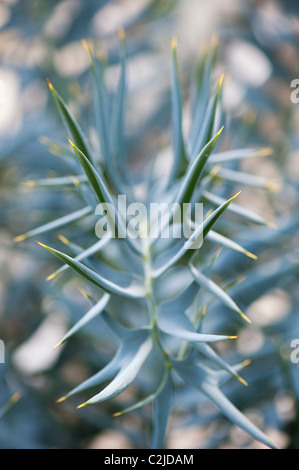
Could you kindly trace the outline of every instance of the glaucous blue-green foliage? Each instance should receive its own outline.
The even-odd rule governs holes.
[[[135,410],[151,402],[153,407],[153,425],[152,448],[161,448],[164,444],[168,419],[178,387],[185,384],[197,390],[215,403],[224,415],[255,438],[270,447],[275,447],[272,441],[242,414],[220,389],[231,378],[240,381],[240,387],[247,384],[239,373],[248,361],[230,366],[216,351],[210,343],[233,340],[236,336],[206,331],[205,323],[206,313],[212,298],[235,314],[238,321],[251,322],[227,291],[235,284],[230,276],[223,287],[210,278],[210,271],[219,254],[206,249],[207,243],[225,248],[254,259],[254,255],[232,239],[217,230],[217,224],[230,212],[247,221],[262,225],[272,225],[267,219],[239,205],[234,194],[228,198],[219,195],[219,180],[224,182],[237,181],[241,184],[267,188],[269,181],[225,168],[225,163],[268,153],[266,149],[235,149],[221,152],[217,150],[222,131],[221,89],[223,80],[222,75],[214,91],[212,84],[212,73],[216,55],[216,45],[212,44],[210,51],[198,65],[191,109],[191,128],[187,138],[183,132],[182,120],[183,108],[175,40],[173,40],[171,78],[173,160],[170,172],[158,180],[150,175],[144,186],[147,190],[146,203],[168,201],[178,203],[203,202],[205,210],[204,219],[188,239],[133,239],[129,237],[113,239],[109,235],[93,242],[88,234],[84,247],[79,246],[61,236],[60,240],[67,245],[70,255],[39,243],[65,264],[48,278],[55,278],[69,267],[98,289],[99,297],[95,299],[85,292],[90,305],[88,312],[74,325],[57,346],[63,343],[98,316],[118,339],[119,345],[114,356],[106,366],[57,401],[62,401],[75,394],[96,389],[80,407],[102,402],[118,395],[133,383],[142,369],[149,365],[156,374],[156,387],[139,401],[120,411],[118,415]],[[17,237],[19,241],[84,220],[89,221],[91,234],[95,224],[95,211],[98,203],[108,203],[115,207],[117,233],[121,232],[126,221],[116,208],[117,194],[126,195],[129,203],[136,201],[137,186],[132,176],[124,152],[127,75],[125,34],[120,32],[120,76],[117,89],[112,92],[105,82],[105,63],[98,61],[89,43],[83,42],[90,60],[92,83],[92,97],[100,152],[96,151],[63,100],[49,80],[49,87],[66,127],[71,149],[61,154],[70,165],[71,175],[31,182],[33,186],[51,187],[75,191],[83,201],[78,210]],[[130,299],[130,322],[126,315],[128,307],[122,309],[123,298]],[[110,306],[112,301],[117,302],[120,317],[116,319]],[[189,248],[202,235],[204,244],[195,250]],[[229,332],[231,319],[228,315],[225,330]],[[130,324],[133,317],[137,320],[135,325]],[[209,302],[204,293],[209,293]]]

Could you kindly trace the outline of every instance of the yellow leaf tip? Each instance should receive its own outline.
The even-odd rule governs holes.
[[[254,259],[255,261],[258,257],[254,254],[248,251],[245,251],[245,255],[248,256],[248,257]]]
[[[87,403],[83,403],[78,406],[77,405],[77,409],[79,409],[87,405]]]
[[[60,342],[55,345],[53,349],[55,350],[63,344],[61,340]]]
[[[267,147],[259,149],[257,153],[259,157],[260,156],[268,156],[273,154],[273,149],[270,147]]]
[[[242,364],[243,367],[247,367],[251,362],[251,360],[249,359],[247,359],[243,361]]]
[[[45,248],[47,248],[47,246],[40,242],[36,240],[35,241],[36,243],[41,246]]]
[[[75,176],[71,175],[70,178],[75,186],[77,187],[80,186],[80,182],[79,181]]]
[[[278,227],[274,222],[270,221],[266,221],[266,225],[270,228],[277,230],[278,230]]]
[[[280,181],[274,180],[272,180],[268,182],[266,186],[266,189],[269,191],[277,193],[281,191],[282,187],[282,185]]]
[[[248,386],[248,384],[242,377],[238,375],[237,378],[244,386]]]
[[[63,396],[59,398],[56,400],[56,403],[60,403],[66,400],[67,398],[67,396]]]
[[[88,294],[87,293],[84,289],[81,288],[79,289],[82,294],[85,298],[88,298]]]
[[[118,33],[120,41],[123,42],[126,40],[126,33],[124,28],[123,27],[119,28],[119,29]]]
[[[27,236],[24,234],[17,236],[13,238],[13,241],[16,243],[18,243],[22,241],[26,240]]]
[[[24,185],[27,187],[32,187],[36,186],[36,182],[32,180],[31,180],[24,182]]]
[[[176,51],[177,49],[177,37],[175,36],[172,37],[171,46],[173,51]]]
[[[12,403],[15,403],[19,401],[21,397],[22,396],[20,392],[15,392],[12,396],[10,400],[11,400]]]
[[[81,41],[81,43],[86,52],[89,53],[90,51],[89,45],[87,40],[86,38],[82,38]]]
[[[69,241],[64,235],[60,234],[59,233],[58,238],[62,243],[63,243],[67,245],[69,245],[70,242]]]
[[[219,44],[219,39],[218,35],[214,34],[213,33],[211,40],[211,46],[213,47],[217,47]]]
[[[250,319],[241,311],[239,311],[240,316],[247,322],[250,324],[252,323]]]
[[[231,201],[238,197],[242,192],[243,191],[240,191],[236,194],[230,199]]]
[[[223,125],[218,132],[217,135],[218,136],[221,134],[224,128],[224,125]]]
[[[48,77],[46,80],[51,91],[55,90],[54,89],[54,88],[50,80],[49,79]]]

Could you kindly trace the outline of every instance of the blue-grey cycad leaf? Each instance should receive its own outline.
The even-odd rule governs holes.
[[[243,385],[247,386],[247,382],[237,373],[235,369],[225,362],[212,348],[212,347],[205,343],[196,343],[195,345],[194,343],[194,348],[202,354],[208,359],[212,362],[218,366],[223,369],[232,376],[239,380]]]
[[[91,162],[93,159],[92,153],[85,135],[83,131],[80,126],[71,113],[66,104],[62,98],[55,89],[48,79],[48,84],[53,97],[57,107],[62,119],[71,135],[76,145],[86,156]]]
[[[110,299],[110,295],[106,293],[102,297],[80,320],[66,333],[62,339],[58,344],[56,347],[60,346],[62,344],[68,339],[71,337],[88,323],[101,313],[107,305]]]
[[[15,392],[6,403],[0,407],[0,420],[2,419],[19,400],[21,398],[21,394],[19,392]]]
[[[103,310],[100,318],[110,330],[113,335],[121,341],[124,342],[130,340],[135,337],[136,333],[143,330],[149,329],[151,327],[137,328],[128,328],[122,325],[116,320],[107,312],[107,311]],[[97,305],[100,301],[96,302],[86,291],[81,290],[82,293],[87,299],[92,306],[93,307]]]
[[[116,376],[102,391],[85,402],[82,406],[98,403],[116,396],[129,387],[136,377],[140,370],[140,369],[152,350],[153,344],[152,338],[149,335],[147,331],[146,333],[147,337],[143,343],[139,346],[137,350],[133,350],[133,345],[131,342],[128,344],[132,346],[131,351],[131,360],[127,363],[123,365]]]
[[[97,253],[105,246],[106,246],[110,239],[110,238],[109,234],[108,234],[91,246],[84,250],[80,250],[76,257],[74,258],[76,261],[80,261],[84,260],[93,255]],[[70,265],[64,265],[58,269],[52,274],[47,278],[48,280],[52,279],[65,271],[69,269]]]
[[[250,323],[249,319],[240,309],[237,305],[226,292],[213,281],[208,278],[197,269],[196,269],[194,265],[190,264],[190,270],[196,282],[211,294],[214,296],[229,308],[237,313],[245,320]]]
[[[168,374],[166,382],[162,390],[159,394],[154,400],[153,419],[153,434],[152,439],[151,448],[156,449],[162,449],[164,446],[165,437],[168,419],[173,399],[173,388],[171,379],[170,374]]]
[[[131,239],[131,237],[126,236],[126,227],[121,213],[119,214],[113,198],[108,189],[103,177],[81,151],[71,142],[71,144],[76,155],[85,172],[88,179],[100,204],[106,204],[105,209],[107,212],[108,221],[114,234],[116,228],[120,237],[125,240],[132,249],[138,254],[140,254],[140,249],[135,240]]]
[[[250,157],[257,157],[270,155],[273,151],[269,148],[260,148],[262,149],[254,148],[243,148],[239,149],[235,149],[221,152],[217,152],[213,154],[209,160],[209,164],[221,164],[227,162],[234,161],[232,160],[246,159]]]
[[[93,284],[107,292],[112,293],[131,298],[140,298],[146,296],[145,288],[141,278],[139,276],[128,273],[115,271],[102,263],[98,263],[98,268],[97,272],[94,271],[67,255],[59,251],[38,242],[42,246],[53,254],[67,264],[84,278]]]
[[[166,368],[163,375],[162,379],[157,389],[152,393],[139,401],[131,406],[121,411],[114,414],[113,416],[119,416],[129,412],[134,411],[142,407],[151,402],[161,393],[164,388],[169,377],[169,370],[170,369]]]
[[[228,181],[235,183],[251,186],[257,188],[265,189],[276,192],[280,189],[280,184],[278,180],[272,180],[268,178],[247,173],[233,170],[225,168],[221,168],[218,173],[218,176]]]
[[[186,363],[182,365],[177,364],[176,369],[181,377],[189,384],[197,388],[214,402],[224,414],[229,419],[257,440],[272,448],[276,448],[276,445],[261,431],[252,423],[228,400],[215,383],[215,378],[213,374],[211,375],[208,369],[203,368],[197,364],[188,364]]]
[[[173,38],[172,45],[172,53],[171,76],[171,90],[172,112],[172,137],[173,143],[174,159],[169,179],[168,185],[170,186],[175,178],[182,170],[183,165],[186,165],[187,161],[182,128],[182,102],[181,89],[179,81],[178,71],[177,52],[176,48],[177,46],[175,37]]]
[[[211,373],[214,374],[217,384],[220,386],[224,384],[232,378],[232,373],[226,370],[211,370]],[[251,361],[250,360],[246,360],[242,362],[229,367],[235,372],[236,376],[243,369],[248,365],[249,365]]]
[[[134,356],[134,354],[140,347],[144,342],[148,336],[148,333],[144,331],[136,331],[134,335],[131,336],[129,341],[121,342],[116,353],[112,359],[105,367],[70,391],[70,392],[57,401],[62,401],[69,397],[93,387],[97,386],[107,380],[108,380],[117,375],[121,368],[126,366],[130,363]]]
[[[216,91],[214,93],[211,99],[204,116],[203,121],[196,138],[194,146],[192,150],[192,154],[193,158],[199,153],[200,149],[204,147],[209,140],[211,139],[214,127],[216,115],[217,106],[219,101],[222,84],[223,80],[223,76],[221,76],[217,85]]]
[[[202,389],[203,393],[205,393],[220,409],[226,417],[241,428],[255,439],[259,441],[269,447],[277,450],[276,444],[261,431],[242,413],[233,405],[221,391],[219,388],[210,386],[211,385],[205,385]]]
[[[168,308],[164,309],[161,303],[157,310],[157,323],[160,330],[169,335],[174,336],[183,340],[194,342],[212,342],[226,340],[230,338],[229,336],[208,334],[196,333],[195,328],[189,319],[184,313],[183,311],[176,310],[172,310]]]
[[[193,94],[194,98],[192,101],[194,104],[192,111],[192,124],[189,141],[190,154],[195,155],[195,146],[197,138],[203,125],[204,118],[206,114],[209,103],[209,98],[211,94],[211,76],[217,53],[218,44],[213,43],[208,55],[204,55],[201,61],[198,65],[196,72],[195,85],[193,89]]]
[[[103,311],[101,318],[109,328],[112,333],[119,339],[122,341],[128,341],[134,337],[137,331],[141,331],[143,330],[145,331],[149,329],[149,327],[145,327],[141,329],[137,329],[133,328],[132,329],[125,327],[122,325],[111,316],[107,311]]]
[[[112,147],[114,143],[113,154],[116,158],[116,166],[118,168],[123,179],[125,179],[127,175],[124,164],[125,130],[126,101],[127,84],[126,50],[126,42],[124,33],[121,29],[120,36],[121,45],[120,50],[120,73],[119,80],[114,102],[112,119],[113,129]]]
[[[93,100],[97,130],[99,134],[99,138],[102,156],[108,160],[111,156],[109,129],[109,123],[110,119],[107,92],[103,78],[103,72],[101,68],[101,64],[97,61],[87,41],[83,40],[82,42],[83,46],[86,51],[89,58],[94,96],[97,98]]]
[[[258,224],[265,225],[272,227],[275,225],[270,221],[250,210],[235,203],[232,203],[227,210],[230,212],[240,216],[250,221]],[[226,200],[210,192],[204,190],[203,194],[204,198],[211,203],[216,205],[221,204]]]
[[[208,233],[206,238],[210,241],[221,245],[225,247],[243,254],[253,259],[257,259],[257,256],[253,254],[244,248],[239,244],[232,240],[219,233],[212,230]]]
[[[69,224],[77,221],[91,214],[92,214],[93,210],[91,206],[88,206],[76,211],[54,220],[27,232],[14,238],[14,241],[17,242],[25,240],[34,236],[42,234],[46,232],[60,228]]]
[[[176,201],[181,205],[185,202],[190,202],[192,195],[196,185],[203,173],[206,164],[216,144],[221,133],[223,128],[221,128],[216,135],[212,138],[207,143],[199,153],[190,166],[184,177],[177,196]]]
[[[195,298],[198,292],[198,284],[194,281],[189,284],[187,288],[176,297],[172,300],[161,303],[158,307],[158,311],[173,312],[185,312],[190,305],[191,305]]]
[[[24,183],[26,187],[43,188],[56,190],[58,191],[66,189],[73,188],[76,182],[83,183],[87,182],[87,179],[85,175],[74,175],[70,176],[65,176],[59,177],[45,178],[34,180],[29,180]]]
[[[214,225],[218,219],[229,206],[232,202],[238,195],[239,193],[234,196],[222,204],[211,214],[195,229],[193,233],[187,241],[183,243],[175,253],[168,260],[164,262],[159,265],[159,259],[157,262],[158,266],[154,268],[153,275],[154,278],[158,278],[174,265],[180,263],[183,257],[186,264],[193,257],[196,250],[195,248],[200,240],[204,240],[207,235]]]
[[[195,190],[196,185],[202,176],[208,159],[211,154],[222,131],[222,127],[219,132],[207,143],[194,160],[190,163],[185,175],[182,179],[180,186],[178,187],[178,191],[174,199],[174,210],[167,212],[163,219],[158,237],[160,237],[166,227],[170,226],[174,221],[177,214],[180,214],[177,209],[183,208],[184,203],[189,203]],[[180,216],[179,218],[179,225],[181,223]]]
[[[122,148],[122,144],[118,134],[120,130],[124,131],[121,126],[124,114],[124,96],[123,96],[125,84],[125,59],[123,59],[121,74],[118,89],[116,102],[118,106],[111,112],[109,100],[109,93],[105,85],[103,64],[98,61],[91,50],[87,41],[83,40],[83,45],[89,57],[95,99],[94,105],[96,125],[99,135],[99,139],[102,155],[104,158],[109,176],[118,194],[125,194],[121,184],[119,176],[115,170],[113,157],[117,150],[112,147],[115,140],[118,146]],[[115,127],[114,134],[110,131]]]

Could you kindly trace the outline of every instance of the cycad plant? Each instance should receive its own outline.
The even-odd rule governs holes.
[[[60,235],[60,241],[67,245],[69,254],[39,243],[63,262],[63,266],[49,276],[49,280],[55,278],[70,267],[97,289],[93,293],[83,291],[90,305],[88,312],[70,329],[57,346],[65,342],[88,323],[97,317],[117,338],[119,345],[115,355],[105,367],[58,400],[60,402],[78,393],[94,390],[79,407],[96,404],[117,396],[138,380],[143,370],[148,370],[147,392],[141,399],[115,414],[120,415],[151,403],[153,408],[152,429],[152,448],[160,448],[164,446],[168,417],[171,412],[176,391],[187,385],[196,389],[215,403],[224,415],[256,439],[270,447],[275,447],[272,441],[242,414],[222,392],[221,386],[230,379],[240,381],[240,387],[247,385],[239,372],[249,361],[231,365],[224,361],[210,344],[234,339],[229,330],[234,331],[234,326],[228,315],[226,334],[211,334],[206,327],[209,308],[214,299],[220,302],[219,315],[222,305],[236,313],[236,322],[250,321],[227,292],[238,280],[227,279],[225,285],[220,286],[208,276],[220,250],[213,252],[213,247],[223,247],[253,258],[253,254],[217,230],[217,220],[227,211],[254,223],[270,225],[268,220],[240,206],[234,201],[237,194],[227,199],[219,194],[219,181],[233,181],[267,187],[269,181],[241,173],[226,171],[220,167],[228,162],[268,153],[268,149],[237,149],[214,152],[221,138],[223,113],[221,102],[222,76],[213,90],[212,81],[217,46],[214,42],[197,67],[195,83],[192,90],[191,125],[187,139],[182,124],[183,107],[177,60],[176,41],[172,42],[171,84],[173,159],[168,175],[156,175],[160,160],[150,167],[144,182],[134,177],[125,153],[126,69],[126,42],[123,30],[120,34],[120,74],[117,90],[111,91],[105,83],[105,61],[97,59],[92,46],[82,41],[90,60],[95,121],[99,142],[98,151],[94,148],[61,97],[48,80],[49,87],[68,133],[70,149],[56,148],[70,166],[71,176],[67,176],[30,182],[30,186],[49,187],[76,192],[82,202],[79,209],[16,238],[19,241],[84,220],[85,236],[82,247]],[[143,217],[127,210],[130,205],[141,200],[146,210]],[[146,217],[151,204],[159,204],[163,217]],[[103,236],[97,241],[95,235],[95,214],[101,214],[100,225]],[[203,217],[199,223],[195,216],[195,203],[203,203]],[[177,214],[187,206],[192,209],[183,217]],[[171,228],[169,237],[162,236],[166,227]],[[181,233],[187,225],[189,235]],[[132,237],[133,225],[138,236]],[[153,227],[157,237],[151,237]]]

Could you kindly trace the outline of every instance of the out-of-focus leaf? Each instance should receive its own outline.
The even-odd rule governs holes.
[[[113,113],[113,131],[114,129],[112,144],[115,143],[113,150],[113,153],[115,157],[116,167],[118,167],[122,178],[125,179],[127,175],[125,169],[124,160],[125,154],[124,150],[125,146],[125,127],[126,105],[126,93],[127,89],[126,78],[127,73],[126,60],[126,39],[125,32],[122,28],[119,32],[120,42],[120,68],[121,66],[119,81],[117,91],[114,102]]]
[[[221,245],[232,250],[239,252],[253,259],[257,259],[257,256],[251,253],[240,245],[232,240],[212,230],[208,233],[206,238],[210,241]]]
[[[274,224],[270,221],[248,209],[240,206],[234,203],[230,205],[228,210],[234,214],[239,215],[248,220],[255,223],[269,226],[274,228]],[[211,193],[212,192],[204,191],[203,194],[204,198],[213,204],[222,204],[225,200],[221,197]]]
[[[153,434],[152,439],[151,448],[156,449],[162,449],[164,446],[167,424],[170,411],[172,405],[173,397],[173,387],[171,379],[170,374],[168,374],[167,379],[161,391],[155,399],[154,401],[153,420]]]
[[[218,81],[217,87],[205,113],[204,118],[195,142],[194,147],[192,152],[193,158],[200,152],[200,149],[204,147],[212,138],[215,121],[216,112],[222,86],[223,78],[223,74]]]
[[[24,186],[38,188],[54,189],[59,191],[62,190],[72,188],[74,187],[76,182],[83,183],[87,182],[87,179],[85,175],[71,175],[73,176],[59,177],[47,178],[35,180],[26,181]]]
[[[60,228],[69,224],[77,221],[91,214],[93,210],[91,206],[87,206],[82,209],[78,210],[67,215],[54,220],[50,222],[36,228],[14,238],[14,242],[19,242],[40,234],[53,230]]]
[[[221,168],[216,176],[224,179],[224,180],[236,183],[250,186],[276,192],[280,190],[280,183],[277,181],[268,179],[263,177],[250,174],[239,171],[232,170],[224,168]]]
[[[12,396],[0,409],[0,420],[5,416],[14,405],[18,402],[21,397],[21,393],[17,392],[12,395]]]
[[[272,148],[260,148],[262,149],[254,148],[242,149],[236,149],[220,152],[216,152],[211,156],[209,160],[209,164],[221,164],[226,162],[230,162],[235,160],[239,160],[246,159],[252,157],[258,157],[267,156],[272,154]]]
[[[171,76],[171,90],[172,112],[172,137],[173,143],[174,159],[169,179],[168,185],[171,185],[175,177],[177,177],[187,165],[186,153],[182,128],[182,99],[178,73],[177,48],[177,43],[176,38],[173,38],[172,43],[172,53]]]
[[[218,41],[213,38],[210,50],[202,54],[196,68],[195,78],[193,88],[193,97],[192,101],[193,105],[192,112],[192,125],[188,145],[191,156],[196,155],[195,148],[196,141],[203,124],[204,117],[208,107],[211,88],[211,78],[212,70],[214,66],[218,47]]]

